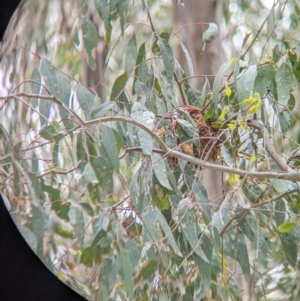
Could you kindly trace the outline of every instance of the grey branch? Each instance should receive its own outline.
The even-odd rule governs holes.
[[[286,172],[292,169],[287,165],[287,160],[284,158],[282,156],[277,150],[274,146],[271,140],[269,133],[264,125],[259,122],[260,121],[254,120],[247,120],[247,125],[252,127],[255,129],[259,130],[262,136],[263,140],[263,144],[265,149],[268,153],[273,159],[275,161],[282,171]]]

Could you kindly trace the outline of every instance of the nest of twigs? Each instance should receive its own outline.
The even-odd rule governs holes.
[[[171,122],[168,127],[174,134],[176,136],[176,140],[182,151],[197,158],[207,161],[215,160],[219,157],[220,151],[221,141],[217,137],[217,133],[213,129],[209,121],[203,119],[204,115],[201,109],[194,106],[182,106],[181,109],[189,113],[192,118],[197,126],[200,143],[201,146],[200,149],[196,147],[195,143],[189,144],[192,145],[192,149],[187,147],[187,146],[183,141],[179,141],[177,133],[178,127],[180,126],[176,119]],[[174,161],[175,158],[169,158],[168,160],[171,168],[173,167],[175,162]],[[177,117],[180,118],[180,116]]]

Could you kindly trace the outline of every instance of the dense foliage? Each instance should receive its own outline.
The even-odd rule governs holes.
[[[292,31],[282,38],[276,31],[287,7],[291,13],[292,4],[275,2],[264,21],[268,35],[263,35],[263,29],[245,35],[239,54],[221,65],[211,88],[208,79],[200,92],[192,85],[193,63],[185,46],[181,44],[188,63],[188,78],[175,57],[176,38],[171,28],[160,30],[159,23],[151,15],[155,5],[142,0],[139,13],[129,0],[96,0],[76,4],[76,19],[60,32],[62,43],[54,32],[46,32],[53,44],[57,44],[55,54],[47,55],[42,39],[31,43],[27,40],[12,52],[7,43],[2,46],[1,76],[4,95],[0,96],[2,113],[0,129],[0,151],[1,189],[10,201],[23,234],[42,260],[62,279],[84,295],[97,300],[201,300],[209,291],[215,300],[240,300],[240,291],[228,264],[230,256],[238,262],[246,282],[255,280],[257,298],[274,295],[276,300],[286,300],[286,296],[300,296],[297,279],[300,230],[298,218],[300,205],[297,163],[297,153],[290,154],[299,147],[299,137],[292,134],[299,125],[296,100],[300,79],[300,62],[299,33]],[[96,67],[95,50],[100,40],[110,46],[104,67],[109,75],[105,88],[109,99],[102,99],[81,81],[80,55],[86,55],[89,67]],[[201,182],[202,171],[209,168],[224,172],[224,193],[211,200]],[[215,23],[205,24],[203,41],[210,44],[219,31]],[[255,62],[253,48],[261,34],[264,43],[261,47],[265,53]],[[253,119],[260,120],[271,139],[247,122]],[[91,10],[103,21],[100,29],[96,27],[91,17]],[[58,4],[50,1],[49,16]],[[166,6],[164,13],[172,15],[172,6]],[[282,169],[278,163],[283,157],[287,166]],[[274,157],[266,145],[275,148]],[[259,169],[261,159],[268,163]],[[67,0],[65,9],[71,9]],[[274,269],[277,277],[271,276]]]

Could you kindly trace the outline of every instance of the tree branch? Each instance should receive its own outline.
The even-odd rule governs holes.
[[[264,147],[269,154],[277,164],[280,168],[282,171],[286,172],[293,169],[288,167],[287,160],[282,157],[282,156],[276,149],[272,144],[269,133],[264,125],[259,122],[260,121],[254,120],[247,120],[247,124],[255,129],[259,130],[263,138],[264,144],[263,142]]]
[[[87,121],[83,121],[75,112],[55,97],[50,95],[49,96],[34,94],[20,93],[0,97],[0,99],[14,98],[22,96],[25,97],[38,98],[50,100],[62,106],[75,118],[82,128],[92,125],[113,121],[126,122],[132,124],[148,133],[159,145],[162,149],[164,155],[174,157],[184,161],[186,161],[195,165],[231,174],[236,174],[244,177],[248,176],[259,179],[270,178],[287,180],[296,182],[300,180],[300,173],[296,170],[291,169],[287,167],[287,163],[282,161],[284,159],[279,157],[279,154],[274,147],[272,147],[270,143],[265,143],[268,147],[267,151],[271,154],[275,153],[273,158],[283,171],[289,171],[287,172],[251,172],[232,167],[222,165],[205,161],[183,153],[170,149],[160,137],[145,125],[133,119],[121,116],[108,116]],[[257,122],[250,122],[249,120],[251,126],[255,127],[260,130],[262,129],[268,133],[264,126]],[[269,133],[267,136],[264,132],[265,137],[268,141]],[[281,163],[278,163],[281,158]]]
[[[300,173],[296,170],[291,170],[288,172],[251,172],[232,167],[226,166],[220,164],[212,163],[194,157],[174,150],[169,148],[160,137],[156,134],[150,129],[143,124],[135,120],[126,117],[120,116],[109,116],[83,122],[83,126],[87,126],[102,123],[102,122],[117,121],[126,122],[134,125],[148,133],[160,146],[164,152],[165,156],[170,156],[175,157],[181,160],[189,162],[198,166],[204,167],[218,171],[227,173],[232,174],[236,174],[242,176],[242,177],[249,176],[260,179],[268,178],[289,180],[295,182],[300,180]]]

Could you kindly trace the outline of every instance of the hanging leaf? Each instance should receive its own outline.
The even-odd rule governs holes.
[[[39,133],[41,137],[49,141],[54,141],[54,139],[57,134],[56,130],[55,129],[52,125],[48,125],[50,126],[45,126],[41,129]]]
[[[286,209],[285,202],[283,200],[279,200],[275,203],[274,214],[277,227],[282,224],[284,223],[286,214]]]
[[[209,224],[211,221],[212,216],[211,215],[211,205],[209,202],[209,201],[206,189],[197,181],[199,180],[195,180],[194,184],[192,190],[193,188],[194,195],[196,199],[200,204],[203,212],[204,220],[207,223],[205,224]]]
[[[91,119],[94,119],[102,117],[110,110],[112,109],[115,104],[113,103],[115,102],[105,102],[91,112]]]
[[[149,279],[155,273],[157,266],[157,262],[153,260],[149,260],[151,261],[146,262],[139,270],[136,275],[134,281],[136,284],[140,282],[141,281],[145,281]]]
[[[69,102],[71,94],[71,86],[70,82],[67,78],[67,77],[61,74],[60,73],[57,77],[58,87],[60,88],[58,88],[60,92],[58,96],[57,96],[59,100],[63,103],[68,107],[69,107]],[[59,106],[59,112],[62,119],[63,119],[69,116],[69,112],[64,108],[61,106]]]
[[[41,81],[42,80],[41,75],[38,69],[36,68],[34,68],[34,69],[31,76],[31,80],[35,82],[31,83],[31,90],[33,94],[40,94],[42,88]],[[32,103],[34,107],[36,107],[40,101],[39,98],[32,98]]]
[[[198,136],[198,130],[195,125],[183,119],[178,118],[177,121],[182,128],[185,132],[190,138],[194,138]]]
[[[95,2],[95,6],[99,15],[102,20],[104,20],[105,24],[106,30],[108,30],[107,27],[111,24],[109,23],[110,11],[110,7],[108,3],[108,0],[94,0]]]
[[[43,255],[43,248],[44,240],[43,242],[44,236],[44,222],[43,213],[40,207],[41,206],[34,206],[33,204],[32,209],[32,221],[33,231],[37,239],[37,249],[36,249],[38,256],[42,257]]]
[[[118,159],[119,152],[116,145],[116,142],[112,129],[107,126],[102,125],[104,126],[101,127],[101,141],[108,157],[111,163],[111,164],[118,173],[119,167],[119,157]]]
[[[142,231],[143,241],[146,242],[151,241],[159,238],[156,226],[157,221],[156,218],[156,213],[153,208],[148,206],[149,207],[146,207],[142,215],[143,227]]]
[[[167,77],[170,81],[173,77],[174,71],[174,58],[172,50],[168,43],[165,39],[160,37],[157,42],[160,49],[164,65],[166,70]]]
[[[282,233],[288,233],[292,231],[295,227],[297,224],[295,222],[287,221],[281,224],[277,227],[278,231]]]
[[[59,98],[60,94],[61,94],[60,87],[57,77],[55,68],[53,66],[48,60],[44,59],[42,59],[40,63],[40,70],[41,74],[45,80],[46,86],[50,93],[56,97]]]
[[[91,114],[95,106],[95,94],[94,94],[84,86],[80,84],[78,84],[76,88],[76,97],[78,102],[79,102],[81,109],[82,109],[86,120],[90,120],[91,118]]]
[[[128,11],[129,1],[130,0],[124,0],[117,2],[118,3],[116,7],[120,18],[120,24],[121,28],[122,36],[124,35],[124,31],[125,17]],[[114,1],[110,1],[111,4]]]
[[[178,211],[179,217],[181,221],[181,226],[183,233],[191,246],[194,252],[201,258],[206,262],[209,263],[209,261],[206,256],[201,247],[201,244],[198,238],[198,223],[195,211],[194,209],[190,208],[189,200],[187,199],[188,198],[181,200],[179,204],[178,205]]]
[[[228,82],[226,80],[225,85],[225,93],[228,98],[231,96],[232,92],[231,88],[228,86]]]
[[[287,63],[282,63],[276,73],[276,81],[277,87],[278,101],[284,106],[288,104],[290,97],[290,91],[292,86],[293,78],[293,74],[292,70],[289,65],[285,64]]]
[[[113,85],[111,93],[110,100],[113,100],[117,98],[121,93],[125,87],[127,80],[127,73],[123,73],[125,74],[120,75],[116,80]]]
[[[156,212],[157,219],[161,227],[162,231],[163,231],[168,242],[175,253],[177,255],[181,257],[182,257],[182,255],[177,245],[172,232],[162,213],[158,210]]]
[[[137,133],[140,145],[141,146],[143,155],[148,156],[150,156],[152,153],[152,137],[147,133],[143,130],[138,130],[138,132]]]
[[[130,256],[130,261],[134,272],[138,269],[139,265],[139,261],[141,256],[140,251],[137,246],[137,245],[133,240],[129,238],[126,242],[125,244],[125,248],[128,252]],[[109,246],[110,248],[110,245]]]
[[[82,253],[80,257],[80,263],[83,263],[85,266],[90,267],[91,267],[94,261],[94,255],[95,257],[94,249],[91,247],[87,247]]]
[[[254,84],[256,72],[257,72],[257,68],[256,65],[251,65],[253,66],[248,67],[244,73],[238,78],[237,83],[237,94],[239,102],[249,97],[253,91]]]
[[[155,175],[161,186],[162,186],[168,189],[168,190],[172,190],[172,188],[169,183],[167,175],[167,172],[165,164],[165,160],[159,154],[155,153],[153,153],[152,157],[153,167]]]
[[[204,260],[200,257],[196,256],[197,260],[198,267],[200,278],[201,276],[201,282],[203,286],[203,290],[205,291],[209,286],[210,288],[211,280],[211,264]],[[203,244],[202,244],[205,255],[209,258],[209,262],[213,261],[212,260],[212,246],[209,239],[206,235],[203,235]]]
[[[187,61],[187,65],[189,70],[189,76],[193,77],[195,73],[194,72],[193,64],[191,58],[187,49],[183,43],[181,41],[181,46],[184,53]]]
[[[256,114],[261,107],[262,103],[262,101],[260,97],[259,93],[255,92],[254,95],[254,97],[251,97],[242,101],[242,105],[246,106],[250,106],[249,107],[247,111],[247,115],[252,114]]]
[[[94,184],[99,182],[97,178],[94,170],[91,164],[88,162],[85,166],[83,174],[84,178],[84,179],[86,182],[87,183],[92,183]]]
[[[232,65],[232,61],[230,61],[225,63],[220,67],[220,68],[215,78],[213,86],[213,109],[216,113],[217,107],[218,109],[219,96],[219,92],[222,86],[223,82],[224,76],[228,70]]]
[[[144,58],[146,53],[145,44],[144,42],[140,47],[137,55],[135,66],[139,66],[142,61]],[[135,68],[135,73],[133,85],[132,92],[133,95],[137,94],[136,93],[134,88],[135,84],[135,83],[138,77],[138,72],[139,68]]]
[[[214,40],[218,33],[218,28],[217,24],[213,23],[209,23],[209,27],[203,32],[202,38],[203,42],[203,46],[202,51],[206,50],[205,49],[206,43],[210,43]]]
[[[94,24],[89,19],[87,15],[84,15],[83,19],[82,20],[82,28],[83,40],[85,48],[88,58],[88,62],[89,66],[93,69],[95,66],[95,61],[92,53],[95,48],[97,47],[98,41],[98,37],[97,30]]]
[[[266,93],[267,89],[270,89],[272,94],[277,100],[277,92],[275,78],[275,72],[274,67],[270,64],[268,65],[264,65],[259,68],[257,74],[254,84],[254,91],[255,91],[261,95],[263,95]]]
[[[130,300],[132,300],[134,295],[133,288],[133,276],[132,278],[133,272],[133,268],[130,260],[130,256],[129,251],[125,249],[121,249],[118,259],[119,273],[123,282],[124,282],[125,288],[128,294]]]
[[[125,70],[129,76],[131,72],[132,72],[136,65],[137,53],[137,46],[136,37],[134,33],[128,42],[126,49],[125,56]]]
[[[239,233],[238,238],[237,254],[231,255],[234,259],[236,255],[236,258],[240,264],[244,276],[246,281],[249,281],[250,275],[250,266],[247,248],[246,241],[244,235],[241,233]]]
[[[289,263],[292,267],[297,268],[297,248],[298,248],[296,243],[290,235],[290,233],[283,233],[279,235],[283,249],[285,255]]]

